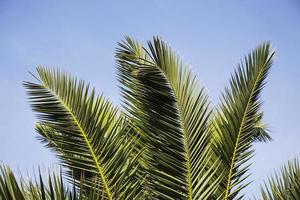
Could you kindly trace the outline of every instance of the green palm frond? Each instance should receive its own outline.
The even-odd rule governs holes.
[[[204,92],[203,88],[199,87],[196,76],[192,74],[191,70],[183,64],[174,52],[163,42],[158,38],[154,38],[153,42],[148,43],[148,50],[140,44],[127,37],[126,40],[119,44],[119,48],[117,51],[118,73],[125,105],[130,117],[137,128],[138,132],[141,136],[141,142],[147,146],[147,150],[145,151],[144,164],[150,177],[149,186],[152,190],[152,199],[207,199],[214,191],[216,184],[209,184],[210,177],[214,175],[214,171],[218,165],[216,161],[213,167],[205,168],[207,159],[210,154],[208,149],[209,141],[207,122],[210,113],[208,99]]]
[[[264,133],[268,132],[259,132],[262,130],[261,121],[261,104],[260,95],[265,83],[265,79],[272,64],[272,59],[274,52],[272,52],[269,42],[261,45],[245,58],[244,62],[238,65],[237,69],[230,79],[230,87],[225,89],[220,107],[213,119],[214,137],[214,142],[216,154],[221,157],[223,162],[221,170],[225,175],[219,189],[218,195],[223,199],[227,200],[232,199],[241,199],[244,195],[238,196],[241,190],[249,184],[244,182],[248,176],[247,172],[249,168],[248,160],[252,157],[253,153],[252,145],[254,140],[265,140],[270,137]],[[266,135],[261,135],[262,133]]]
[[[139,166],[135,164],[138,158],[131,153],[134,146],[132,140],[125,136],[130,129],[123,121],[123,117],[118,114],[118,110],[107,100],[100,96],[96,96],[94,89],[90,90],[88,85],[86,86],[83,81],[79,81],[73,77],[57,70],[50,70],[41,67],[37,69],[40,80],[40,83],[35,83],[25,82],[24,85],[27,89],[30,102],[34,111],[38,113],[39,122],[37,129],[46,145],[55,151],[60,159],[62,165],[69,169],[66,174],[70,181],[76,180],[79,185],[82,176],[84,176],[84,184],[91,186],[96,183],[99,183],[99,191],[102,191],[103,199],[127,199],[136,192],[131,189],[134,185],[139,184],[138,180],[134,177],[134,170]]]
[[[24,192],[24,187],[21,183],[21,185],[19,185],[17,180],[12,172],[8,167],[0,166],[0,194],[1,200],[10,200],[8,199],[17,200],[25,200],[28,195]]]
[[[42,174],[39,170],[38,174],[38,178],[33,180],[32,179],[26,180],[21,177],[18,181],[10,168],[2,165],[0,167],[0,199],[3,200],[94,200],[103,198],[96,185],[91,190],[88,194],[86,192],[83,178],[80,182],[80,186],[78,189],[74,183],[68,184],[63,181],[62,173],[49,173],[48,178],[43,178],[46,174]]]
[[[80,200],[76,196],[77,191],[68,189],[63,182],[61,174],[57,174],[53,173],[53,175],[48,177],[47,184],[43,179],[40,171],[38,175],[40,180],[31,181],[33,180],[26,181],[21,177],[18,181],[10,168],[5,166],[0,166],[0,199],[3,200],[55,200]]]
[[[295,159],[290,161],[281,169],[280,173],[275,174],[274,176],[270,177],[268,183],[265,183],[264,187],[261,187],[261,191],[262,199],[265,200],[299,200],[300,198],[300,163],[298,158]]]

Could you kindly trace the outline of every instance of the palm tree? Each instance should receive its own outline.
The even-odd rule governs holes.
[[[37,83],[24,82],[32,108],[37,114],[39,121],[36,126],[40,141],[48,148],[55,152],[62,166],[63,174],[55,175],[45,180],[40,173],[39,180],[27,183],[22,179],[18,181],[8,167],[3,167],[0,177],[0,198],[5,199],[123,199],[185,199],[189,200],[240,199],[244,197],[243,189],[249,185],[249,169],[254,150],[253,146],[254,142],[266,142],[271,140],[267,127],[263,123],[262,103],[260,96],[268,73],[271,67],[274,53],[269,43],[264,43],[252,51],[237,68],[231,77],[229,85],[222,94],[219,106],[213,108],[203,87],[188,66],[184,64],[170,47],[160,39],[156,37],[145,46],[127,36],[119,45],[116,51],[116,59],[121,92],[123,100],[122,108],[118,109],[106,97],[96,95],[96,91],[83,81],[63,72],[42,67],[37,68]],[[300,199],[300,177],[298,161],[293,161],[284,168],[281,175],[276,175],[262,190],[261,198],[267,200],[276,199]],[[64,183],[63,178],[69,183]]]

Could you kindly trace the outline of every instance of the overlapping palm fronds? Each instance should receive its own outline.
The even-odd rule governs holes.
[[[40,141],[47,147],[54,151],[62,167],[63,173],[58,176],[53,176],[46,181],[40,174],[39,181],[26,183],[22,180],[17,180],[8,168],[3,168],[0,177],[0,199],[7,200],[27,199],[46,200],[90,200],[94,199],[113,200],[175,199],[184,200],[232,200],[245,198],[242,191],[249,183],[248,171],[251,164],[250,160],[254,153],[253,142],[266,142],[272,140],[266,125],[263,121],[262,101],[260,97],[267,76],[270,70],[274,53],[269,43],[264,43],[253,50],[237,68],[230,80],[229,86],[223,92],[220,105],[216,108],[211,107],[207,94],[192,71],[163,40],[155,37],[145,45],[127,37],[119,45],[116,51],[117,68],[124,108],[122,112],[107,99],[97,94],[89,85],[66,73],[42,67],[37,68],[37,83],[25,82],[24,85],[27,90],[30,103],[39,120],[36,126]],[[299,172],[299,161],[295,160],[282,169],[282,174],[270,179],[269,184],[262,189],[262,199],[267,200],[293,200],[300,199],[299,192],[300,179]],[[61,181],[63,174],[68,183]]]
[[[158,38],[154,38],[153,42],[148,42],[148,48],[143,47],[141,44],[127,37],[126,40],[119,44],[120,48],[117,51],[117,56],[119,75],[125,107],[137,129],[140,134],[142,142],[147,148],[144,158],[145,167],[150,179],[148,183],[152,194],[152,199],[207,199],[214,191],[217,181],[213,184],[209,185],[209,181],[217,166],[217,162],[211,167],[205,171],[204,165],[209,155],[209,149],[207,148],[209,137],[207,125],[207,121],[210,114],[208,98],[204,92],[203,88],[198,85],[196,76],[192,74],[191,70],[186,66],[182,62],[172,50],[163,42]]]

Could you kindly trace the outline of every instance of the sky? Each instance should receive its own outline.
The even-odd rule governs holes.
[[[274,141],[266,144],[256,144],[250,178],[253,182],[245,191],[250,196],[258,194],[259,186],[271,173],[280,168],[284,162],[300,154],[300,131],[298,127],[300,118],[300,0],[263,0],[241,1],[215,0],[189,1],[167,0],[87,1],[64,1],[0,0],[0,161],[23,173],[30,171],[38,166],[47,167],[53,166],[57,161],[49,150],[44,148],[36,138],[33,124],[37,121],[27,102],[25,90],[22,86],[22,81],[35,81],[28,72],[34,72],[37,66],[57,67],[89,82],[101,93],[108,97],[116,104],[120,104],[121,100],[119,93],[114,57],[114,52],[118,42],[128,35],[145,43],[154,36],[159,36],[169,43],[198,76],[211,98],[212,103],[216,105],[219,101],[220,93],[228,82],[231,74],[244,55],[264,41],[271,41],[276,53],[273,66],[267,80],[267,84],[263,92],[262,98],[264,102],[263,109],[265,113],[264,123],[268,124]]]

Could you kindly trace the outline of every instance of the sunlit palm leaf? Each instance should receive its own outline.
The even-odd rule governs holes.
[[[240,199],[244,195],[238,196],[239,192],[249,183],[244,183],[245,179],[248,177],[247,172],[249,168],[247,161],[252,157],[253,153],[252,145],[255,140],[265,140],[270,137],[267,135],[261,135],[258,137],[261,120],[261,106],[262,102],[260,98],[261,91],[265,84],[265,79],[272,64],[272,59],[274,52],[271,51],[270,44],[266,43],[257,48],[250,54],[246,57],[244,62],[240,64],[230,80],[230,87],[225,89],[225,90],[220,108],[213,120],[214,132],[214,139],[216,154],[221,157],[223,161],[222,168],[222,172],[225,173],[225,177],[220,185],[218,196],[219,196],[226,200],[233,199]]]
[[[95,90],[89,90],[89,86],[85,86],[84,81],[79,81],[75,78],[59,71],[52,71],[45,68],[38,68],[38,73],[41,83],[33,83],[25,82],[24,84],[27,89],[30,102],[32,106],[33,110],[37,112],[40,123],[36,128],[48,146],[55,150],[62,163],[70,170],[67,174],[71,181],[75,178],[79,184],[82,175],[85,180],[85,185],[93,185],[93,183],[99,183],[99,189],[103,191],[104,199],[127,199],[127,195],[132,193],[132,184],[138,184],[137,180],[131,179],[130,172],[138,165],[133,165],[136,159],[132,156],[131,152],[133,147],[132,142],[126,135],[129,129],[127,126],[123,126],[122,118],[118,116],[117,109],[107,100],[100,96],[96,97]]]

